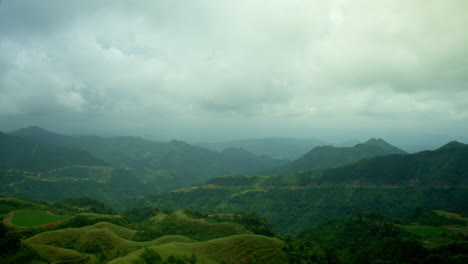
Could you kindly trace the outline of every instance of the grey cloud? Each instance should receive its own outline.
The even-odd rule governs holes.
[[[207,131],[220,123],[236,123],[256,127],[256,131],[269,131],[274,123],[285,123],[306,130],[314,126],[336,123],[348,128],[354,122],[367,122],[363,127],[374,127],[389,121],[394,126],[405,123],[426,124],[426,120],[450,122],[456,131],[468,128],[457,123],[468,120],[467,90],[468,86],[468,35],[464,29],[468,19],[465,14],[468,7],[465,0],[429,1],[402,1],[386,0],[377,2],[369,0],[349,1],[316,0],[240,1],[199,0],[193,1],[22,1],[4,0],[0,5],[0,118],[11,123],[11,119],[17,119],[19,123],[27,123],[27,116],[46,124],[66,124],[67,120],[80,120],[105,132],[104,119],[109,131],[113,128],[133,127],[137,130],[152,129],[154,122],[173,127],[166,132],[171,133],[185,124],[205,126]]]

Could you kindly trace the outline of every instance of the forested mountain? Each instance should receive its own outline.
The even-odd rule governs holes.
[[[274,158],[294,160],[300,157],[316,146],[325,145],[326,143],[317,139],[306,139],[284,138],[273,138],[252,139],[231,141],[212,143],[203,143],[198,145],[200,146],[217,151],[222,151],[231,148],[241,148],[258,155],[267,155]]]
[[[321,177],[320,182],[325,183],[350,183],[354,182],[363,185],[368,184],[372,185],[379,184],[412,185],[420,185],[440,187],[459,186],[463,186],[468,187],[468,145],[457,142],[450,142],[442,147],[433,151],[425,151],[410,155],[392,155],[363,160],[354,164],[334,169],[326,170]]]
[[[106,163],[83,150],[68,148],[54,145],[41,141],[30,139],[26,139],[19,137],[10,135],[0,132],[0,167],[7,169],[19,169],[37,172],[48,170],[61,168],[73,165],[104,166]]]
[[[170,142],[156,142],[134,137],[123,137],[107,138],[95,136],[66,136],[47,131],[37,127],[30,127],[12,132],[12,135],[43,140],[51,144],[82,149],[101,159],[115,166],[122,166],[134,171],[134,173],[159,186],[158,190],[179,187],[202,182],[212,177],[226,174],[239,173],[249,173],[283,164],[287,161],[272,159],[266,156],[255,155],[243,150],[227,150],[220,153],[215,151],[193,146],[182,141],[174,140]]]
[[[418,207],[429,208],[433,207],[450,209],[468,213],[468,208],[466,204],[468,183],[468,147],[460,143],[452,142],[436,150],[404,155],[390,155],[372,158],[339,168],[277,176],[260,176],[236,175],[217,177],[209,180],[203,185],[172,192],[152,195],[136,201],[136,203],[151,203],[159,207],[178,208],[191,208],[201,210],[219,210],[232,212],[241,211],[254,211],[267,218],[275,224],[280,231],[292,233],[296,232],[305,226],[315,224],[330,217],[347,217],[361,211],[373,211],[384,215],[397,216],[407,213],[413,208]]]
[[[371,139],[366,142],[357,144],[353,147],[345,147],[323,146],[316,147],[300,158],[290,163],[280,167],[263,171],[261,172],[266,175],[273,174],[286,174],[301,171],[320,170],[330,168],[334,168],[350,164],[360,160],[377,156],[381,156],[393,154],[406,154],[406,152],[396,147],[389,144],[382,139]]]

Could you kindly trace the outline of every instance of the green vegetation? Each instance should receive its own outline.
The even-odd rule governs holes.
[[[70,216],[63,216],[53,215],[49,212],[43,211],[19,210],[21,211],[15,211],[11,220],[12,224],[17,226],[24,227],[34,227],[48,224],[64,220],[70,218]]]
[[[249,171],[263,170],[277,165],[280,161],[254,155],[241,149],[229,149],[220,153],[192,146],[181,141],[153,142],[133,137],[105,138],[91,136],[77,137],[64,136],[33,128],[13,133],[29,139],[0,134],[0,142],[6,146],[0,150],[0,194],[18,194],[29,199],[38,198],[56,203],[30,201],[8,197],[0,197],[0,213],[6,225],[0,226],[0,257],[7,263],[257,263],[337,263],[341,264],[368,263],[463,263],[467,261],[468,231],[467,205],[468,145],[452,142],[437,150],[403,155],[400,150],[381,140],[371,140],[351,148],[320,147],[287,166],[290,173],[275,176],[243,174]],[[154,193],[165,189],[199,183],[205,179],[205,184],[181,188],[167,193]],[[121,211],[113,209],[100,201],[111,202]],[[65,219],[69,220],[58,224],[48,225]]]
[[[287,245],[286,249],[289,253],[291,263],[416,263],[464,263],[468,258],[468,253],[466,249],[468,242],[467,238],[462,236],[456,236],[444,231],[444,227],[422,226],[416,222],[411,226],[400,225],[401,219],[393,219],[370,213],[362,213],[353,218],[335,219],[308,229],[304,231],[298,236],[298,240],[291,238],[286,239]]]
[[[454,188],[440,189],[415,187],[397,188],[358,188],[336,187],[321,187],[319,188],[287,189],[273,188],[260,192],[254,191],[246,193],[244,188],[225,188],[217,189],[197,188],[182,192],[174,192],[157,194],[136,200],[136,204],[150,205],[160,208],[170,208],[176,210],[187,208],[195,210],[222,213],[255,212],[260,216],[264,217],[276,227],[278,231],[284,234],[296,234],[306,228],[334,218],[351,217],[357,213],[365,211],[375,212],[390,217],[401,217],[411,214],[416,207],[427,208],[445,208],[457,211],[468,212],[468,205],[465,201],[466,195],[466,188]]]
[[[107,215],[92,213],[79,213],[77,209],[90,208],[95,205],[98,210],[113,210],[90,198],[82,197],[62,201],[55,204],[39,203],[11,198],[0,199],[16,206],[22,207],[29,205],[33,208],[39,208],[69,212],[75,215],[72,219],[59,225],[43,228],[16,230],[4,227],[1,242],[12,248],[6,256],[14,263],[20,258],[32,263],[110,263],[205,263],[209,264],[222,263],[308,263],[331,264],[383,263],[390,262],[423,264],[436,263],[463,263],[468,256],[466,249],[468,238],[461,233],[456,233],[450,228],[457,227],[466,230],[468,221],[462,216],[448,211],[435,211],[418,208],[412,209],[407,216],[399,218],[389,218],[373,213],[359,213],[353,218],[334,218],[303,230],[296,238],[291,236],[282,237],[266,219],[254,213],[233,213],[196,211],[189,209],[173,212],[150,207],[132,208],[125,211],[124,215]],[[27,208],[23,211],[34,211]]]
[[[240,258],[254,259],[262,263],[273,263],[269,260],[282,258],[281,247],[281,241],[260,236],[246,235],[229,236],[204,242],[199,242],[180,236],[164,236],[155,240],[144,242],[138,242],[119,237],[118,232],[127,236],[131,231],[127,230],[123,232],[114,226],[103,223],[81,228],[70,228],[40,233],[26,240],[26,242],[38,251],[46,255],[51,259],[58,259],[71,254],[70,258],[89,259],[95,258],[98,262],[105,262],[114,259],[111,263],[150,263],[149,259],[157,258],[156,252],[166,263],[208,263],[219,263],[218,260],[222,260],[228,263],[237,263]],[[211,230],[194,228],[198,233],[196,237],[207,237],[215,233]],[[145,250],[137,250],[140,248],[148,248]]]
[[[20,237],[14,230],[6,226],[2,223],[0,223],[0,259],[3,261],[1,262],[6,264],[23,263],[35,263],[39,264],[42,263],[47,263],[44,258],[40,255],[33,249],[29,246],[21,242]]]
[[[185,236],[198,241],[205,241],[217,238],[230,236],[238,234],[249,234],[251,233],[240,225],[235,223],[211,223],[203,219],[194,219],[187,216],[183,212],[179,211],[171,214],[167,216],[153,225],[149,225],[137,233],[135,239],[141,241],[153,240],[159,237],[170,235],[178,235]]]
[[[456,143],[450,143],[434,151],[425,151],[410,155],[392,155],[363,160],[354,164],[334,169],[324,171],[319,183],[328,183],[357,182],[362,185],[370,184],[375,185],[387,184],[392,185],[404,185],[440,187],[458,186],[461,187],[466,186],[466,175],[468,175],[468,145]],[[458,147],[453,147],[454,144]]]
[[[284,174],[293,173],[301,171],[321,170],[325,169],[338,167],[351,164],[360,160],[380,156],[395,154],[406,154],[406,152],[396,147],[389,144],[381,139],[371,139],[366,142],[358,144],[353,147],[344,147],[322,146],[316,147],[300,158],[286,165],[279,167],[263,171],[264,174]]]
[[[54,203],[53,208],[64,210],[68,212],[92,213],[101,214],[116,214],[116,211],[111,208],[107,206],[103,203],[91,198],[85,197],[80,197],[76,198],[70,198]]]

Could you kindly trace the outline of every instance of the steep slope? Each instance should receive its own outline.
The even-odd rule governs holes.
[[[100,158],[116,166],[123,166],[132,170],[146,182],[157,186],[157,190],[165,190],[201,182],[214,176],[233,173],[248,173],[284,164],[284,160],[277,160],[264,156],[260,156],[238,150],[229,150],[221,153],[203,148],[193,146],[182,141],[174,140],[170,142],[156,142],[133,137],[126,137],[106,138],[95,136],[64,136],[35,127],[30,127],[13,132],[10,134],[28,138],[40,139],[52,144],[83,149]]]
[[[406,152],[396,147],[389,144],[382,139],[371,139],[366,142],[358,144],[353,147],[342,147],[324,146],[316,147],[302,157],[286,165],[273,169],[262,171],[263,174],[283,174],[292,173],[300,171],[320,170],[330,168],[334,168],[350,164],[363,159],[368,158],[393,154],[405,154]]]
[[[10,135],[0,132],[0,166],[10,169],[20,169],[32,171],[41,171],[60,168],[75,165],[102,166],[107,164],[103,161],[94,157],[85,151],[76,149],[66,148],[46,143],[38,140],[26,139]]]
[[[360,184],[372,184],[422,185],[438,187],[461,186],[468,187],[468,145],[457,142],[451,142],[434,151],[425,151],[409,155],[392,155],[363,160],[354,164],[339,168],[324,171],[320,181],[324,183],[349,183],[354,182]]]

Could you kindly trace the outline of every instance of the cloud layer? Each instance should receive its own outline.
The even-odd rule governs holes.
[[[398,1],[344,0],[242,0],[77,1],[23,1],[5,0],[0,3],[0,120],[6,130],[34,124],[69,133],[99,132],[121,134],[129,133],[184,138],[259,136],[264,135],[307,135],[330,130],[409,130],[413,132],[432,130],[436,133],[460,135],[468,131],[468,36],[466,32],[468,5],[466,0]]]

